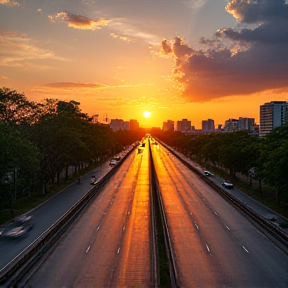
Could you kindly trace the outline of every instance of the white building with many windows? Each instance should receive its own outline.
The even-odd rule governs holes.
[[[274,128],[281,126],[287,121],[287,116],[288,102],[284,101],[272,101],[260,106],[260,123],[259,136],[265,136],[271,132]]]

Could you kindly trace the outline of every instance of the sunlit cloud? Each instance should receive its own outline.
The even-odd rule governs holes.
[[[61,89],[97,89],[106,87],[106,85],[97,84],[91,83],[84,83],[66,82],[57,82],[55,83],[50,83],[42,85],[44,87],[54,88]]]
[[[121,36],[116,34],[112,32],[111,31],[110,36],[114,37],[112,38],[117,38],[126,42],[131,42],[131,38],[130,40],[129,38],[125,36]]]
[[[116,31],[118,31],[119,32],[114,34],[125,35],[126,38],[133,39],[139,39],[143,40],[149,44],[155,45],[158,44],[159,46],[159,42],[161,38],[158,36],[144,31],[142,27],[141,29],[139,24],[138,26],[138,23],[131,22],[131,20],[123,18],[116,18],[112,20],[111,19],[110,28]]]
[[[48,98],[55,97],[58,99],[74,99],[75,95],[80,95],[81,93],[81,98],[87,101],[101,103],[105,103],[111,107],[117,105],[114,103],[121,103],[126,107],[141,106],[145,105],[145,107],[153,107],[159,105],[159,97],[164,101],[167,96],[167,92],[163,92],[163,96],[148,97],[141,96],[139,99],[139,91],[144,91],[148,87],[152,85],[144,83],[136,84],[122,84],[118,85],[112,84],[87,83],[67,82],[57,82],[53,83],[47,83],[42,85],[30,87],[30,89],[33,94],[42,95],[43,98],[50,97]],[[120,97],[115,97],[115,91],[117,91],[121,94],[130,95],[127,98],[119,96]]]
[[[0,78],[4,80],[8,80],[9,78],[9,77],[2,75],[0,75]]]
[[[182,89],[182,97],[192,102],[205,102],[222,97],[238,95],[249,95],[273,89],[288,92],[288,55],[287,51],[288,43],[288,4],[283,0],[264,0],[260,1],[240,0],[230,0],[225,9],[239,20],[239,24],[235,29],[229,28],[218,29],[212,39],[201,38],[200,42],[204,48],[200,50],[195,50],[180,37],[170,40],[162,40],[160,50],[157,55],[163,57],[169,57],[174,59],[175,65],[172,73],[174,82]]]
[[[20,6],[20,3],[16,1],[12,0],[0,0],[0,4],[10,6]]]
[[[65,59],[56,56],[53,51],[48,50],[37,47],[33,41],[33,40],[27,37],[26,34],[15,32],[0,30],[0,66],[6,66],[24,68],[32,67],[44,67],[39,64],[32,63],[32,61],[37,60],[53,59],[56,60],[63,60]]]
[[[62,21],[62,22],[67,24],[68,26],[76,29],[91,30],[100,29],[104,26],[108,25],[110,21],[106,19],[102,18],[96,20],[92,20],[86,17],[66,12],[59,12],[54,15],[50,15],[47,17],[51,20],[49,21],[55,22],[58,20]]]
[[[98,90],[105,91],[119,89],[132,88],[136,88],[142,86],[148,86],[151,84],[124,84],[116,85],[112,84],[108,85],[106,84],[90,83],[64,82],[56,82],[54,83],[47,83],[40,86],[35,86],[32,88],[33,92],[44,94],[55,95],[75,95],[75,93],[81,93],[81,95],[85,95],[89,94],[94,95],[100,91]]]

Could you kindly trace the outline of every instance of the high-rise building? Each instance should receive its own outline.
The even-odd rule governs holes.
[[[181,121],[177,121],[177,131],[186,132],[192,131],[191,130],[191,121],[190,121],[186,119],[182,119]]]
[[[247,118],[239,117],[238,124],[238,130],[246,130],[250,133],[253,132],[254,128],[255,120],[254,118]]]
[[[237,130],[239,130],[238,127],[238,119],[230,118],[229,119],[225,121],[224,127],[224,131],[227,132],[233,132]]]
[[[163,126],[162,130],[165,131],[174,131],[174,121],[172,120],[167,120],[167,122],[163,122]]]
[[[138,130],[139,126],[139,124],[137,120],[133,119],[131,119],[129,123],[130,125],[130,130]]]
[[[234,132],[240,130],[246,130],[250,133],[253,132],[254,128],[255,119],[253,118],[247,118],[239,117],[239,119],[235,119],[231,118],[225,121],[224,130],[226,132]]]
[[[287,112],[288,102],[284,101],[271,101],[273,102],[268,102],[263,105],[260,106],[260,123],[259,136],[265,136],[269,134],[274,128],[281,126],[287,121]]]
[[[209,119],[207,120],[203,120],[202,123],[202,132],[206,133],[211,132],[215,132],[215,126],[214,121],[213,119]]]
[[[129,130],[129,122],[127,121],[125,121],[121,119],[111,119],[110,127],[114,132],[120,130]]]

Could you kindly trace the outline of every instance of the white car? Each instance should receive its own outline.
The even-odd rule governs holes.
[[[229,188],[231,189],[235,186],[229,181],[231,180],[223,180],[222,185],[223,186],[226,188]]]
[[[6,237],[13,238],[17,238],[24,235],[30,231],[32,229],[33,225],[33,217],[30,215],[23,215],[17,218],[16,218],[0,230],[0,235]]]
[[[212,177],[215,175],[209,171],[205,170],[204,173],[205,176]]]
[[[115,160],[111,160],[109,164],[111,166],[113,166],[117,164],[117,161]]]

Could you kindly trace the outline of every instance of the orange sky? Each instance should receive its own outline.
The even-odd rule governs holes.
[[[229,118],[249,117],[259,121],[259,106],[269,101],[288,100],[288,59],[287,44],[288,22],[287,18],[288,4],[283,0],[261,0],[255,1],[241,0],[225,1],[197,0],[193,1],[179,0],[170,1],[168,5],[166,0],[136,2],[131,0],[100,0],[96,2],[92,0],[74,0],[44,1],[30,0],[0,0],[0,86],[15,89],[19,92],[24,92],[28,99],[40,102],[46,98],[56,98],[60,100],[75,100],[81,103],[81,110],[90,115],[99,114],[102,119],[106,116],[110,119],[136,119],[144,126],[162,126],[163,121],[172,120],[176,121],[186,118],[199,130],[203,119],[213,118],[216,124],[223,124]],[[143,111],[149,111],[153,114],[148,119],[143,116]]]

